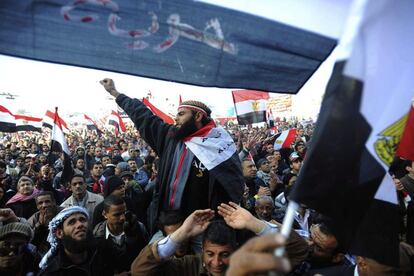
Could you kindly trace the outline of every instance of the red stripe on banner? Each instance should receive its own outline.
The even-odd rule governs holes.
[[[176,188],[180,174],[181,174],[181,170],[184,159],[187,153],[187,148],[184,148],[184,150],[179,162],[179,164],[177,170],[175,179],[173,185],[173,189],[171,198],[169,204],[170,208],[172,208],[174,206],[174,202],[176,194]]]
[[[184,138],[183,141],[185,142],[190,140],[194,137],[203,137],[207,136],[207,135],[212,129],[216,127],[216,125],[212,119],[209,123],[189,136]]]
[[[269,99],[269,94],[268,92],[253,90],[234,90],[232,92],[234,103],[236,103],[249,100],[256,100],[265,99],[265,100]]]
[[[143,98],[142,102],[151,110],[153,114],[161,118],[165,123],[169,124],[173,124],[175,123],[174,119],[169,116],[160,110],[147,100],[148,99]]]
[[[116,116],[118,119],[119,128],[120,128],[123,133],[124,131],[125,133],[126,129],[125,125],[121,117],[118,112],[117,112],[113,110],[112,110],[111,114]]]
[[[50,118],[54,121],[55,119],[55,113],[51,112],[52,111],[47,110],[45,115]],[[60,123],[62,126],[68,130],[69,129],[65,121],[60,117],[59,116]]]
[[[414,102],[410,110],[404,130],[403,134],[401,138],[400,143],[397,150],[396,155],[407,160],[409,160],[414,161],[414,148],[413,144],[414,138]]]
[[[14,116],[8,109],[1,105],[0,106],[0,112],[8,113],[13,116]]]
[[[289,148],[295,140],[296,133],[296,129],[290,129],[286,138],[282,145],[282,148]]]
[[[41,122],[42,120],[42,118],[33,117],[29,116],[21,115],[14,115],[16,120],[20,119],[23,120],[35,122]]]

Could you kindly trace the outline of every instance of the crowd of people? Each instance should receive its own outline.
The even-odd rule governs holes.
[[[280,130],[296,127],[297,133],[291,147],[276,150],[274,146],[275,137],[269,127],[241,129],[237,126],[218,127],[212,119],[209,107],[199,101],[183,101],[177,111],[176,126],[165,124],[139,101],[118,92],[112,80],[106,79],[100,82],[133,122],[124,133],[115,134],[108,131],[101,135],[91,131],[84,135],[72,130],[66,137],[71,153],[72,173],[69,179],[62,179],[64,155],[50,150],[50,140],[46,133],[3,133],[0,140],[0,275],[250,275],[274,271],[288,275],[413,275],[411,258],[414,253],[414,242],[412,216],[414,192],[414,161],[396,160],[392,169],[400,202],[401,225],[400,266],[390,267],[363,256],[351,256],[338,240],[332,220],[302,205],[295,215],[293,229],[288,239],[279,234],[289,200],[289,194],[306,159],[306,151],[312,141],[314,123],[303,125],[296,121],[282,121],[277,123]],[[274,257],[273,250],[282,246],[286,248],[285,257]]]

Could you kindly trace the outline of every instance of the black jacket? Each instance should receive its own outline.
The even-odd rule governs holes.
[[[104,251],[109,252],[113,252],[112,261],[114,268],[114,273],[120,273],[124,271],[129,271],[132,263],[144,247],[148,244],[149,238],[148,234],[143,224],[138,222],[137,226],[134,230],[135,236],[125,236],[125,242],[120,246],[116,244],[111,240],[106,238],[106,221],[104,221],[95,226],[93,234],[99,244],[103,247]]]
[[[168,176],[173,173],[172,170],[174,159],[174,153],[177,146],[181,142],[173,137],[172,133],[177,127],[164,123],[160,118],[156,116],[143,104],[139,100],[130,98],[122,94],[116,98],[117,104],[126,112],[139,131],[141,136],[150,147],[156,152],[160,159],[157,181],[155,188],[153,200],[150,207],[154,209],[152,215],[148,220],[151,233],[155,231],[154,227],[156,219],[163,207],[163,201],[169,196],[165,194],[168,190],[167,183]],[[243,191],[243,181],[240,162],[236,153],[235,155],[226,161],[226,170],[221,170],[214,174],[210,171],[208,201],[213,209],[222,202],[231,200],[238,203],[241,199]]]
[[[114,265],[114,261],[112,252],[105,251],[103,245],[98,246],[94,245],[89,249],[88,254],[88,258],[86,262],[82,264],[78,265],[73,264],[66,255],[64,252],[63,246],[59,248],[57,255],[52,258],[45,269],[39,272],[38,276],[47,276],[51,275],[58,276],[70,276],[74,275],[79,276],[110,276],[114,276],[114,271],[113,267]]]

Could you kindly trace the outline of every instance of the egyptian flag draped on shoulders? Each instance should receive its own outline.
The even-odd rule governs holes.
[[[244,184],[244,180],[242,175],[240,161],[237,153],[236,146],[233,140],[226,130],[221,127],[215,126],[217,125],[212,121],[183,141],[186,146],[200,161],[206,168],[209,172],[210,176],[216,178],[221,184],[231,198],[237,199],[241,197]]]
[[[414,90],[414,61],[412,53],[414,46],[414,36],[408,34],[414,33],[414,19],[412,15],[414,1],[399,1],[397,6],[393,0],[370,1],[355,1],[350,20],[338,50],[339,57],[325,95],[311,145],[295,186],[290,196],[293,201],[302,203],[309,207],[332,218],[335,223],[339,242],[350,254],[371,258],[385,265],[398,266],[399,250],[398,230],[399,226],[399,213],[395,186],[391,177],[387,172],[394,156],[397,145],[405,125],[400,123],[409,109]]]
[[[212,120],[200,129],[183,139],[183,143],[178,143],[174,155],[176,162],[173,162],[172,172],[168,179],[169,187],[168,209],[175,209],[181,208],[181,204],[184,193],[185,183],[187,183],[191,164],[193,163],[194,158],[197,158],[200,162],[208,171],[210,176],[217,180],[221,185],[229,196],[230,200],[239,202],[243,192],[244,182],[239,158],[237,152],[235,143],[227,131],[220,127],[217,127],[213,120]],[[178,108],[187,108],[203,112],[206,116],[210,116],[202,109],[194,105],[185,104],[191,101],[187,101],[182,103]],[[213,191],[209,189],[209,198]]]

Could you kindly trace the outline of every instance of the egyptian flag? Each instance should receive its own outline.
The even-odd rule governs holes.
[[[43,119],[29,116],[21,115],[14,115],[16,124],[16,131],[32,131],[41,132],[42,122]]]
[[[262,122],[266,122],[266,104],[269,97],[269,93],[260,91],[248,90],[236,90],[232,91],[233,99],[237,116],[238,123],[241,125],[247,125]]]
[[[335,224],[339,243],[352,254],[371,258],[385,265],[398,266],[399,250],[399,241],[398,237],[399,217],[396,190],[391,177],[387,172],[394,155],[397,141],[402,133],[402,127],[398,133],[399,122],[404,117],[413,94],[414,80],[414,63],[411,58],[414,40],[409,34],[414,33],[414,19],[412,15],[414,1],[399,1],[397,6],[393,1],[377,1],[371,0],[362,4],[357,1],[352,11],[349,22],[338,50],[339,59],[335,67],[324,97],[311,145],[295,186],[290,195],[292,201],[300,202],[317,211],[331,217]]]
[[[226,130],[215,125],[214,121],[210,121],[207,125],[197,131],[188,137],[184,139],[184,143],[188,148],[200,161],[214,178],[218,180],[234,202],[240,202],[244,188],[244,181],[240,161],[234,141]]]
[[[52,152],[59,152],[64,155],[63,164],[63,169],[61,177],[61,183],[67,183],[70,179],[74,172],[72,165],[70,156],[70,152],[64,135],[64,130],[63,132],[64,127],[62,123],[63,121],[59,116],[57,106],[54,115],[54,120],[52,128],[51,141],[51,149],[49,154],[52,154]]]
[[[4,106],[0,105],[0,132],[16,132],[16,123],[14,115],[6,108]]]
[[[43,119],[42,123],[43,127],[48,127],[46,128],[52,129],[54,124],[55,117],[55,113],[54,113],[51,111],[47,110]],[[65,133],[69,133],[69,131],[68,127],[66,123],[63,119],[59,117],[60,123],[62,126],[64,134]]]
[[[147,100],[148,99],[143,98],[142,102],[152,111],[152,113],[162,119],[165,123],[169,124],[173,124],[175,123],[174,119],[160,110]]]
[[[397,150],[396,155],[407,160],[411,160],[414,161],[414,101],[413,101],[408,115],[406,118],[405,122],[405,126],[402,137]]]
[[[108,118],[108,124],[114,126],[117,133],[120,131],[125,132],[126,130],[125,124],[124,123],[121,117],[117,111],[112,110],[110,115]]]
[[[102,135],[102,132],[97,125],[94,120],[91,119],[88,115],[84,114],[84,118],[86,121],[86,126],[88,130],[92,130],[96,131],[99,136]]]
[[[289,129],[276,134],[275,139],[274,145],[274,149],[279,150],[283,148],[290,148],[294,142],[295,141],[296,133],[296,129]]]

